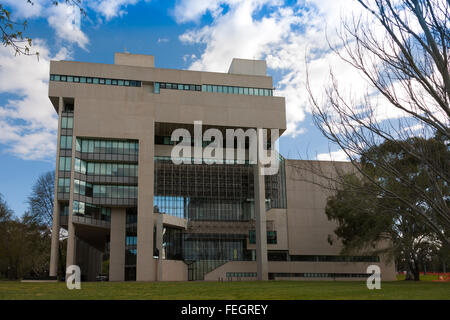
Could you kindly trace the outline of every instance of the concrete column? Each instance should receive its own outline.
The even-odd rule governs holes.
[[[137,241],[137,250],[136,281],[155,281],[156,277],[155,272],[155,262],[153,256],[153,238],[154,222],[153,216],[154,170],[154,145],[151,140],[139,141],[139,157],[138,176],[139,182],[138,186]],[[146,133],[148,137],[154,137],[154,121],[148,122],[148,128]]]
[[[59,249],[59,244],[60,222],[60,208],[57,197],[58,190],[59,158],[60,135],[61,127],[60,125],[61,121],[61,113],[63,109],[63,101],[62,97],[59,97],[58,106],[58,129],[57,140],[56,163],[55,171],[54,192],[54,206],[53,211],[52,234],[51,246],[50,263],[50,267],[49,276],[58,276]]]
[[[111,218],[110,241],[110,253],[109,276],[109,281],[124,281],[125,277],[125,261],[126,227],[126,213],[125,209],[121,208],[113,208],[111,211]]]
[[[267,248],[267,236],[266,221],[265,198],[265,182],[264,177],[261,173],[261,166],[258,156],[258,161],[254,168],[254,187],[255,201],[256,243],[257,278],[259,280],[268,280],[268,271]],[[260,146],[260,144],[258,140],[258,150]],[[257,134],[259,140],[259,133],[258,135]]]
[[[58,275],[59,250],[59,245],[60,223],[60,213],[59,215],[60,206],[55,196],[53,215],[52,230],[51,248],[50,261],[50,268],[49,275],[53,277]]]
[[[163,248],[163,214],[159,213],[158,214],[156,229],[156,246],[159,252],[158,265],[157,270],[158,274],[157,275],[157,279],[158,281],[162,281],[163,277],[163,269],[162,264],[163,260],[163,256],[162,252]]]
[[[72,222],[72,214],[73,213],[69,212],[68,232],[67,245],[66,264],[66,268],[71,265],[75,265],[76,263],[76,235],[75,237],[76,228],[74,224]]]

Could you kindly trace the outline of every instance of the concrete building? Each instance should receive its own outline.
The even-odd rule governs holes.
[[[195,121],[202,121],[202,135],[212,128],[226,136],[227,129],[278,129],[282,134],[286,128],[285,99],[273,95],[272,77],[266,75],[266,61],[233,59],[228,73],[203,72],[154,68],[154,56],[116,53],[114,65],[66,61],[52,61],[50,67],[49,97],[59,117],[52,246],[50,276],[57,275],[59,232],[61,227],[68,231],[66,265],[80,265],[84,280],[94,280],[101,271],[103,261],[109,261],[109,281],[154,281],[244,279],[361,279],[366,277],[366,267],[371,264],[380,265],[383,281],[395,278],[394,266],[380,257],[366,256],[340,256],[340,241],[328,241],[335,225],[326,218],[324,211],[327,194],[316,185],[298,180],[295,167],[305,162],[277,157],[279,169],[274,175],[260,175],[261,165],[227,160],[222,164],[210,164],[205,157],[200,163],[174,164],[170,155],[176,142],[170,140],[174,130],[182,128],[194,137],[198,134],[194,126]],[[235,155],[238,144],[233,142],[231,146],[224,143],[223,151],[231,150]],[[273,142],[270,137],[264,144],[274,154]],[[244,151],[248,158],[252,149],[246,141]],[[204,139],[199,147],[208,148],[208,140]],[[321,162],[324,167],[332,163]]]

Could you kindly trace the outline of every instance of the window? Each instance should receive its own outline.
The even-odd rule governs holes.
[[[160,92],[160,85],[157,81],[154,85],[154,92],[155,94],[159,94]]]
[[[267,244],[276,244],[277,242],[277,232],[275,231],[267,231]],[[256,234],[255,230],[249,230],[249,243],[252,244],[256,244]]]
[[[71,158],[69,157],[60,157],[59,160],[59,170],[62,171],[70,171],[71,169]]]
[[[69,193],[70,191],[70,178],[58,178],[58,193]]]
[[[72,129],[73,127],[73,117],[68,117],[65,116],[61,117],[61,128],[66,129]]]
[[[62,135],[60,139],[60,148],[63,149],[72,149],[72,136],[66,136]]]

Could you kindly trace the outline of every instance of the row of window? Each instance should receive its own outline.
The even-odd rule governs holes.
[[[76,151],[84,153],[92,153],[109,154],[132,155],[138,155],[139,145],[138,141],[109,140],[96,140],[92,139],[76,138]]]
[[[160,93],[160,89],[171,89],[175,90],[196,91],[209,92],[229,94],[254,95],[255,96],[273,96],[273,89],[242,87],[233,86],[213,85],[205,84],[201,85],[189,84],[169,83],[155,82],[154,93]]]
[[[272,96],[273,94],[273,89],[252,88],[244,87],[229,86],[213,85],[202,85],[202,91],[207,92],[213,92],[229,94],[251,95],[260,96]]]
[[[138,191],[137,186],[113,185],[99,185],[93,184],[83,181],[74,178],[74,193],[90,197],[99,198],[124,199],[137,199]]]
[[[160,93],[160,89],[165,89],[184,90],[193,91],[212,92],[230,94],[255,95],[256,96],[273,96],[273,89],[257,88],[230,86],[203,84],[204,85],[189,84],[168,83],[160,82],[155,82],[154,89],[154,93]],[[80,76],[62,75],[50,74],[50,81],[56,81],[74,83],[96,84],[105,85],[136,87],[141,87],[141,81],[135,80],[114,79],[106,78],[90,77]]]
[[[233,278],[231,277],[242,278],[255,278],[257,277],[257,273],[253,272],[227,272],[226,275],[227,278]]]
[[[82,174],[95,175],[99,175],[119,177],[138,177],[138,165],[134,164],[127,164],[109,163],[89,162],[76,158],[75,159],[75,166],[74,171]]]
[[[167,83],[155,82],[155,88],[154,86],[155,93],[160,93],[160,89],[170,89],[181,90],[198,91],[202,91],[202,89],[201,85],[189,84],[183,84]]]
[[[277,244],[277,231],[267,231],[267,244]],[[249,230],[249,243],[252,244],[256,244],[256,231],[254,230]]]
[[[68,136],[62,135],[60,138],[60,149],[72,149],[72,136]]]
[[[276,277],[284,277],[295,278],[299,277],[303,278],[366,278],[370,275],[363,273],[269,273],[269,279],[273,279]]]
[[[298,261],[321,262],[379,262],[381,259],[377,256],[353,256],[333,255],[290,255],[290,261]]]
[[[72,210],[73,214],[77,215],[81,215],[90,216],[99,219],[99,220],[110,221],[111,213],[111,208],[107,208],[87,203],[79,201],[73,201],[73,206]]]
[[[62,75],[50,74],[50,81],[72,82],[77,83],[97,84],[106,85],[124,86],[135,87],[141,87],[141,81],[132,80],[114,79],[105,78],[91,77],[78,76]]]

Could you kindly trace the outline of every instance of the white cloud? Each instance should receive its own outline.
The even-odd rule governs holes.
[[[62,39],[67,41],[76,43],[80,48],[86,49],[86,46],[89,42],[89,40],[85,34],[81,30],[81,14],[79,8],[69,5],[63,3],[48,9],[49,13],[48,22],[50,26],[54,29],[58,37]]]
[[[182,23],[192,21],[198,21],[207,11],[211,12],[212,16],[217,17],[222,11],[220,5],[222,1],[216,0],[193,0],[189,1],[177,1],[174,11],[175,18],[178,23]],[[227,1],[230,2],[238,2],[236,1]]]
[[[48,4],[48,1],[44,0],[33,0],[33,4],[28,3],[26,0],[3,0],[2,3],[5,7],[8,7],[12,8],[12,16],[14,19],[19,18],[19,19],[26,18],[30,18],[37,17],[41,16],[46,3]]]
[[[329,78],[329,70],[333,69],[340,87],[349,88],[349,94],[360,95],[367,90],[367,84],[359,72],[330,52],[327,40],[334,43],[338,40],[336,30],[341,26],[341,18],[353,14],[358,15],[363,12],[363,7],[353,0],[308,0],[300,1],[295,5],[285,5],[283,1],[257,0],[252,1],[236,0],[208,1],[184,0],[177,2],[174,12],[177,22],[199,21],[202,16],[209,12],[213,19],[211,24],[191,29],[181,35],[180,40],[186,44],[203,44],[205,47],[201,55],[192,61],[189,69],[226,72],[233,57],[245,58],[266,59],[269,69],[281,74],[281,79],[278,83],[275,95],[286,97],[286,107],[287,129],[285,134],[294,137],[304,132],[302,125],[307,112],[311,112],[309,97],[306,87],[306,59],[308,63],[311,87],[316,96],[320,96]],[[388,104],[380,98],[380,103],[386,111]],[[395,116],[391,111],[388,116]]]
[[[119,16],[120,17],[127,13],[123,8],[125,8],[129,5],[133,5],[139,2],[141,0],[91,0],[87,2],[90,8],[104,16],[107,21]],[[150,0],[145,0],[148,1]]]
[[[41,53],[39,60],[34,56],[14,56],[10,48],[0,47],[0,60],[2,64],[0,70],[0,93],[12,95],[0,108],[0,143],[6,146],[6,151],[10,152],[23,159],[47,159],[55,157],[56,145],[57,116],[53,107],[48,98],[49,63],[51,59],[69,59],[67,50],[63,47],[55,56],[51,55],[45,43],[36,38],[34,48]]]
[[[157,43],[165,43],[169,42],[169,39],[167,38],[158,38]]]
[[[337,150],[339,151],[334,151],[327,153],[322,153],[317,155],[317,160],[326,161],[349,161],[348,157],[347,156],[343,150]]]

